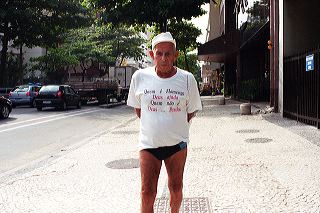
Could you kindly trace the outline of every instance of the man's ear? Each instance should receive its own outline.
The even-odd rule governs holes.
[[[179,51],[176,51],[175,54],[175,59],[177,59],[178,58],[180,54]]]
[[[153,50],[151,50],[150,49],[149,54],[152,59],[154,59],[154,54]]]

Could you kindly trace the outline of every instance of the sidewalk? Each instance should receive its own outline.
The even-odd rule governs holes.
[[[230,212],[275,212],[320,212],[320,147],[315,144],[320,141],[320,131],[314,127],[298,124],[294,121],[281,118],[278,114],[258,114],[247,116],[240,116],[239,109],[239,102],[227,100],[225,105],[217,105],[213,102],[204,106],[204,110],[192,121],[191,130],[191,142],[189,146],[184,181],[184,201],[181,212],[185,213]],[[101,135],[92,138],[86,142],[58,153],[40,167],[28,168],[23,172],[17,172],[0,177],[0,212],[78,212],[139,213],[139,202],[140,176],[138,166],[138,153],[137,146],[139,122],[133,115],[132,119]],[[163,213],[168,212],[168,195],[166,174],[164,168],[160,175],[158,192],[155,207],[155,213]],[[252,111],[259,110],[253,107]]]

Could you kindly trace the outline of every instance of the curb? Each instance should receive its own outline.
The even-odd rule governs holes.
[[[118,106],[124,105],[127,103],[125,102],[119,102],[115,103],[111,103],[107,104],[99,105],[100,108],[112,108]]]

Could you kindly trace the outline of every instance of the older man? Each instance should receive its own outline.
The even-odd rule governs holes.
[[[179,54],[176,50],[176,43],[171,34],[167,32],[156,35],[152,41],[152,48],[150,55],[154,62],[155,66],[139,70],[132,77],[127,104],[135,108],[135,111],[140,120],[139,150],[141,179],[141,213],[152,213],[157,191],[157,185],[162,162],[164,161],[168,176],[168,185],[170,193],[170,201],[171,213],[178,213],[182,202],[183,175],[187,154],[187,145],[189,142],[189,130],[190,122],[197,111],[202,109],[201,103],[196,81],[193,75],[188,72],[175,67],[174,64]]]

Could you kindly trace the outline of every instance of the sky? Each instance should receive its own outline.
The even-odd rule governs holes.
[[[208,12],[204,15],[193,19],[190,21],[197,27],[201,30],[202,34],[197,38],[197,42],[202,43],[204,43],[206,38],[207,29],[208,25],[209,11],[209,4],[206,4],[201,7]]]
[[[197,38],[197,42],[201,43],[205,43],[206,41],[206,37],[208,25],[209,11],[210,5],[208,4],[206,4],[201,7],[208,12],[204,15],[193,19],[190,21],[197,27],[201,30],[202,34]],[[243,14],[242,11],[239,13],[238,22],[241,23],[242,23],[246,21],[247,19],[247,13]],[[248,0],[248,7],[250,7],[254,4],[252,3],[256,0]]]

